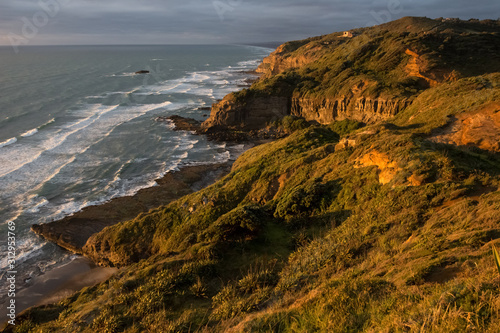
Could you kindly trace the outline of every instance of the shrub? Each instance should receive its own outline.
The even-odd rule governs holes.
[[[301,184],[291,189],[280,197],[276,205],[276,208],[274,214],[275,217],[284,219],[287,223],[295,219],[311,215],[317,208],[327,205],[330,199],[328,195],[329,190],[329,186],[321,183],[319,179],[316,179],[305,184]]]
[[[241,242],[255,237],[261,229],[264,215],[261,211],[260,207],[252,205],[248,205],[246,206],[238,207],[223,215],[218,219],[202,234],[201,238],[209,241],[218,243],[225,242]]]
[[[302,130],[311,126],[304,118],[293,116],[284,116],[279,122],[278,126],[282,126],[284,130],[288,133],[291,133],[300,130]]]
[[[360,122],[353,120],[346,119],[341,121],[336,121],[329,125],[329,128],[333,131],[341,136],[343,136],[352,132],[364,126],[364,124]]]

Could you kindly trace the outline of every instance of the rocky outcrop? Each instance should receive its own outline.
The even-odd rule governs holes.
[[[312,99],[306,98],[297,98],[292,100],[291,114],[297,116],[303,117],[307,120],[313,120],[323,124],[327,124],[337,120],[350,119],[368,123],[387,119],[395,115],[410,104],[410,101],[406,99],[397,99],[369,98],[361,96],[349,98],[344,97],[336,98],[316,98]]]
[[[426,76],[421,72],[421,65],[420,63],[422,62],[421,58],[417,53],[408,49],[404,52],[411,57],[406,66],[406,71],[407,71],[409,75],[421,78],[422,79],[431,87],[435,87],[438,83],[437,81]]]
[[[423,86],[430,87],[434,87],[444,82],[452,82],[457,80],[460,75],[455,71],[450,69],[442,68],[434,68],[429,71],[425,69],[430,66],[429,65],[427,60],[423,59],[423,57],[410,49],[406,49],[405,53],[410,56],[410,58],[405,68],[406,72],[411,76],[417,77],[422,80]]]
[[[89,238],[107,227],[136,217],[139,213],[146,212],[151,209],[168,203],[212,183],[222,175],[228,172],[230,168],[230,164],[216,164],[212,165],[189,166],[175,172],[170,172],[157,181],[158,186],[142,189],[133,196],[119,197],[100,205],[86,207],[79,212],[55,222],[34,225],[30,228],[37,234],[72,252],[86,255],[91,258],[96,258],[96,253],[86,253],[85,249],[93,249],[92,244],[87,244]]]
[[[213,105],[210,117],[202,124],[202,128],[207,129],[215,127],[233,128],[247,130],[253,130],[261,128],[270,122],[281,118],[290,113],[290,102],[288,98],[276,96],[264,97],[253,97],[248,99],[243,103],[236,101],[229,95],[220,102]]]
[[[173,130],[180,131],[198,131],[200,128],[201,122],[198,121],[194,119],[180,116],[176,115],[171,115],[173,116],[160,116],[155,119],[155,121],[160,122],[164,122],[171,123],[175,126]]]
[[[320,53],[318,51],[322,48],[319,46],[311,47],[308,51],[298,55],[289,54],[290,43],[286,43],[277,48],[275,51],[265,58],[256,70],[257,73],[261,74],[265,77],[269,77],[283,72],[289,69],[299,68],[316,60],[320,57]]]
[[[485,104],[476,111],[464,113],[457,116],[444,128],[439,130],[431,136],[431,140],[437,142],[462,146],[474,146],[478,148],[495,152],[500,152],[500,102],[495,101]]]
[[[393,180],[397,173],[401,171],[401,169],[398,165],[396,161],[392,160],[387,154],[379,152],[374,150],[357,159],[356,162],[356,168],[362,167],[375,166],[379,169],[379,183],[383,185],[387,184]]]
[[[333,98],[297,98],[275,97],[260,97],[248,99],[244,104],[240,104],[229,98],[214,105],[209,119],[203,123],[202,128],[208,129],[212,127],[237,128],[245,130],[255,130],[263,127],[270,122],[281,118],[286,115],[292,115],[304,118],[309,121],[316,121],[322,124],[326,124],[343,119],[351,119],[367,123],[371,123],[381,120],[385,120],[395,115],[411,103],[406,99],[397,99],[369,98],[360,96],[349,98],[345,97]]]

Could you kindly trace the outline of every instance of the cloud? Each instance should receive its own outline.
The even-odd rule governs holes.
[[[22,30],[28,21],[34,24],[43,22],[44,8],[52,9],[46,24],[37,24],[38,32],[35,38],[30,38],[30,44],[89,44],[184,43],[228,43],[266,41],[281,41],[303,38],[378,23],[377,19],[396,19],[406,15],[432,17],[491,18],[492,13],[499,13],[500,5],[497,0],[481,0],[473,2],[462,0],[453,1],[449,0],[354,0],[350,1],[330,0],[314,0],[308,1],[286,0],[265,1],[261,0],[131,0],[2,0],[0,6],[0,42],[6,44],[9,32],[22,36]],[[390,12],[395,4],[399,5],[397,12]]]

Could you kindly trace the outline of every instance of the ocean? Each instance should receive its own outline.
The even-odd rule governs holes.
[[[106,46],[24,47],[17,55],[8,47],[0,47],[0,233],[0,271],[3,277],[8,269],[7,242],[8,225],[15,225],[15,251],[16,269],[25,280],[72,259],[69,253],[30,232],[30,225],[55,221],[78,211],[84,207],[101,203],[120,196],[132,195],[142,188],[154,186],[157,179],[166,173],[186,165],[225,162],[232,156],[225,144],[212,142],[188,132],[174,131],[171,124],[154,120],[159,116],[178,115],[204,120],[210,112],[207,107],[230,92],[241,89],[252,76],[248,71],[254,69],[272,50],[267,48],[235,45],[208,46]],[[150,74],[134,74],[141,70],[149,70]],[[2,282],[0,290],[7,285]]]

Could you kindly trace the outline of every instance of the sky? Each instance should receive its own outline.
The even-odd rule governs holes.
[[[488,19],[498,19],[500,15],[500,1],[494,0],[345,0],[195,0],[0,0],[0,45],[55,45],[170,44],[219,44],[269,42],[281,42],[300,39],[355,28],[374,25],[397,19],[404,16],[450,17]]]

